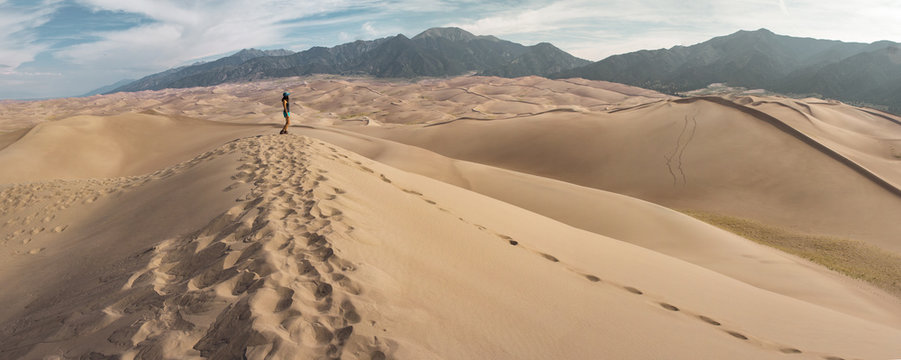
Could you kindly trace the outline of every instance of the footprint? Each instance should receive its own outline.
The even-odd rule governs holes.
[[[349,338],[353,331],[353,326],[347,326],[336,330],[335,335],[340,345],[341,344],[342,344]]]
[[[592,282],[600,282],[600,278],[596,276],[588,274],[584,274],[586,275],[583,275],[586,279]]]
[[[380,176],[381,180],[382,180],[387,183],[391,183],[393,182],[384,175],[385,174],[380,174]]]
[[[634,294],[641,295],[643,294],[643,292],[633,287],[627,286],[625,286],[624,289]]]
[[[227,192],[235,189],[240,186],[241,186],[242,183],[238,182],[236,182],[229,185],[221,191],[226,192]]]
[[[57,233],[59,233],[66,230],[68,227],[68,225],[62,225],[55,227],[52,231],[52,232]]]
[[[678,311],[680,310],[676,307],[672,305],[665,303],[660,303],[660,306],[664,308],[665,309],[672,311]]]
[[[310,342],[314,342],[323,345],[329,343],[333,339],[334,335],[322,324],[318,322],[306,325],[309,326],[309,332],[308,336],[312,337],[312,339],[303,339]]]
[[[325,297],[331,294],[332,292],[332,287],[330,284],[323,282],[319,282],[321,283],[318,283],[314,294],[317,300]]]
[[[736,338],[743,340],[748,340],[748,338],[744,335],[740,333],[732,331],[726,331],[728,334]]]
[[[32,255],[37,254],[45,250],[45,248],[34,248],[36,249],[29,250],[28,253]]]
[[[274,312],[278,313],[287,309],[293,304],[293,300],[294,290],[286,287],[280,287],[277,289],[277,293],[280,299],[275,307]]]
[[[824,359],[827,360],[844,360],[843,358],[835,356],[825,356]]]
[[[239,295],[243,293],[249,289],[256,281],[254,273],[247,271],[241,273],[237,278],[232,291],[232,295]]]
[[[343,318],[349,323],[353,324],[357,323],[361,321],[361,317],[357,312],[354,305],[349,301],[346,300],[341,303],[340,308],[341,313],[343,314]]]
[[[514,240],[509,240],[509,244],[513,246],[517,246],[518,244],[518,242]]]
[[[426,202],[430,204],[434,205],[438,204],[436,202],[428,199],[422,199]]]
[[[417,191],[405,189],[402,189],[404,192],[420,196],[424,195],[423,194]]]
[[[795,354],[802,353],[802,351],[798,349],[794,348],[781,348],[780,351],[787,354]]]
[[[543,253],[540,253],[544,258],[553,262],[559,262],[559,260],[555,257],[551,255]]]
[[[722,324],[706,316],[702,315],[699,316],[699,320],[700,319],[705,322],[712,325],[716,326],[720,326]]]

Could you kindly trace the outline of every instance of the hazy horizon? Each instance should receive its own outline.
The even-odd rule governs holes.
[[[627,52],[694,44],[741,30],[767,29],[783,35],[855,42],[901,41],[901,24],[897,23],[901,10],[890,1],[872,0],[854,6],[836,1],[704,1],[687,4],[673,1],[509,1],[487,4],[465,1],[437,1],[427,5],[410,1],[348,1],[291,3],[283,1],[252,2],[239,0],[188,4],[171,1],[50,0],[33,1],[0,0],[0,21],[8,31],[0,39],[0,99],[50,98],[76,96],[127,78],[135,79],[177,66],[223,57],[245,48],[304,50],[317,45],[329,47],[356,40],[368,40],[400,34],[413,36],[429,28],[456,26],[478,35],[491,35],[526,45],[548,42],[574,55],[592,61]]]

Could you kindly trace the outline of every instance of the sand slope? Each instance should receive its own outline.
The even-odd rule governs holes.
[[[679,100],[645,90],[603,82],[468,77],[401,82],[314,77],[243,84],[2,105],[0,144],[0,287],[0,324],[0,358],[277,358],[510,358],[748,358],[895,358],[901,354],[901,303],[897,298],[808,262],[720,230],[657,204],[748,216],[794,227],[860,238],[890,250],[896,246],[898,199],[894,194],[896,130],[893,116],[834,103],[776,98],[698,98]],[[266,94],[294,89],[295,125],[290,136],[276,136],[281,110]],[[40,118],[44,109],[53,109],[53,118]]]
[[[38,291],[22,308],[5,295],[2,302],[14,304],[2,317],[4,357],[40,358],[46,355],[118,354],[143,358],[265,358],[340,356],[344,358],[528,358],[608,356],[626,358],[779,358],[794,352],[799,357],[888,357],[901,351],[896,341],[901,331],[759,289],[679,260],[575,228],[486,197],[382,165],[328,144],[298,136],[262,136],[234,141],[181,165],[146,176],[107,181],[97,187],[117,190],[92,202],[76,201],[61,211],[77,211],[77,224],[24,245],[45,248],[36,254],[9,254],[5,265],[35,269],[60,286],[18,285]],[[194,216],[159,219],[164,213],[201,204]],[[39,196],[11,213],[13,217],[48,204]],[[169,223],[173,228],[159,229],[149,220],[135,222],[132,214]],[[184,189],[156,202],[147,199]],[[90,180],[66,184],[90,188]],[[98,253],[112,241],[116,251]],[[143,204],[131,214],[126,204]],[[17,234],[6,242],[14,245],[23,235]],[[136,237],[113,230],[127,228]]]
[[[426,148],[447,156],[547,177],[636,197],[674,208],[697,209],[751,218],[808,232],[829,234],[869,241],[889,250],[901,252],[897,214],[901,214],[901,195],[894,186],[899,159],[888,157],[882,147],[856,168],[836,159],[852,151],[847,149],[831,150],[832,143],[825,140],[821,146],[828,148],[828,154],[771,124],[736,108],[705,100],[657,102],[621,111],[601,113],[548,114],[508,120],[484,121],[459,121],[438,126],[414,127],[357,127],[350,130]],[[901,126],[890,123],[881,134],[887,139],[901,138]],[[888,182],[879,183],[859,171],[861,167]],[[853,152],[864,153],[868,150],[862,145]],[[894,140],[883,140],[884,148]]]
[[[301,133],[336,144],[383,163],[480,193],[581,229],[625,241],[681,259],[764,289],[846,313],[895,326],[901,325],[901,303],[897,298],[808,262],[723,231],[672,210],[630,197],[582,186],[470,162],[455,160],[418,148],[331,128],[304,128]]]
[[[128,113],[111,116],[80,115],[56,121],[41,123],[23,133],[19,131],[10,133],[19,137],[0,151],[0,165],[4,170],[0,175],[0,183],[13,183],[49,179],[68,179],[138,175],[147,173],[193,157],[207,150],[210,143],[217,145],[223,141],[234,138],[245,129],[240,126],[210,122],[190,118],[165,116],[150,111],[143,113]],[[204,137],[205,141],[197,141],[198,137]]]

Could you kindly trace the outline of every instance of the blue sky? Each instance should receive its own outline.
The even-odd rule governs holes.
[[[218,58],[245,48],[304,50],[313,46],[331,46],[359,39],[367,40],[401,33],[411,37],[430,27],[455,25],[478,35],[491,35],[528,45],[547,41],[577,56],[597,61],[610,55],[644,49],[668,48],[677,45],[689,45],[740,30],[768,29],[786,35],[864,42],[887,40],[901,42],[901,0],[690,0],[571,0],[555,1],[521,0],[486,1],[474,0],[393,0],[387,1],[301,0],[0,0],[0,99],[17,99],[74,96],[125,78],[138,78],[176,66]]]

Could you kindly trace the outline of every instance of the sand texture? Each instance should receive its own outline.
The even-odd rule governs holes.
[[[688,210],[744,218],[797,231],[853,239],[893,254],[901,254],[901,151],[901,120],[893,115],[823,100],[728,96],[679,99],[626,85],[571,79],[461,77],[406,82],[324,76],[45,101],[0,103],[0,353],[2,359],[862,359],[901,358],[901,301],[897,295],[801,258],[730,233],[677,211]],[[283,90],[292,90],[293,125],[288,135],[276,135],[282,122],[278,99]]]

